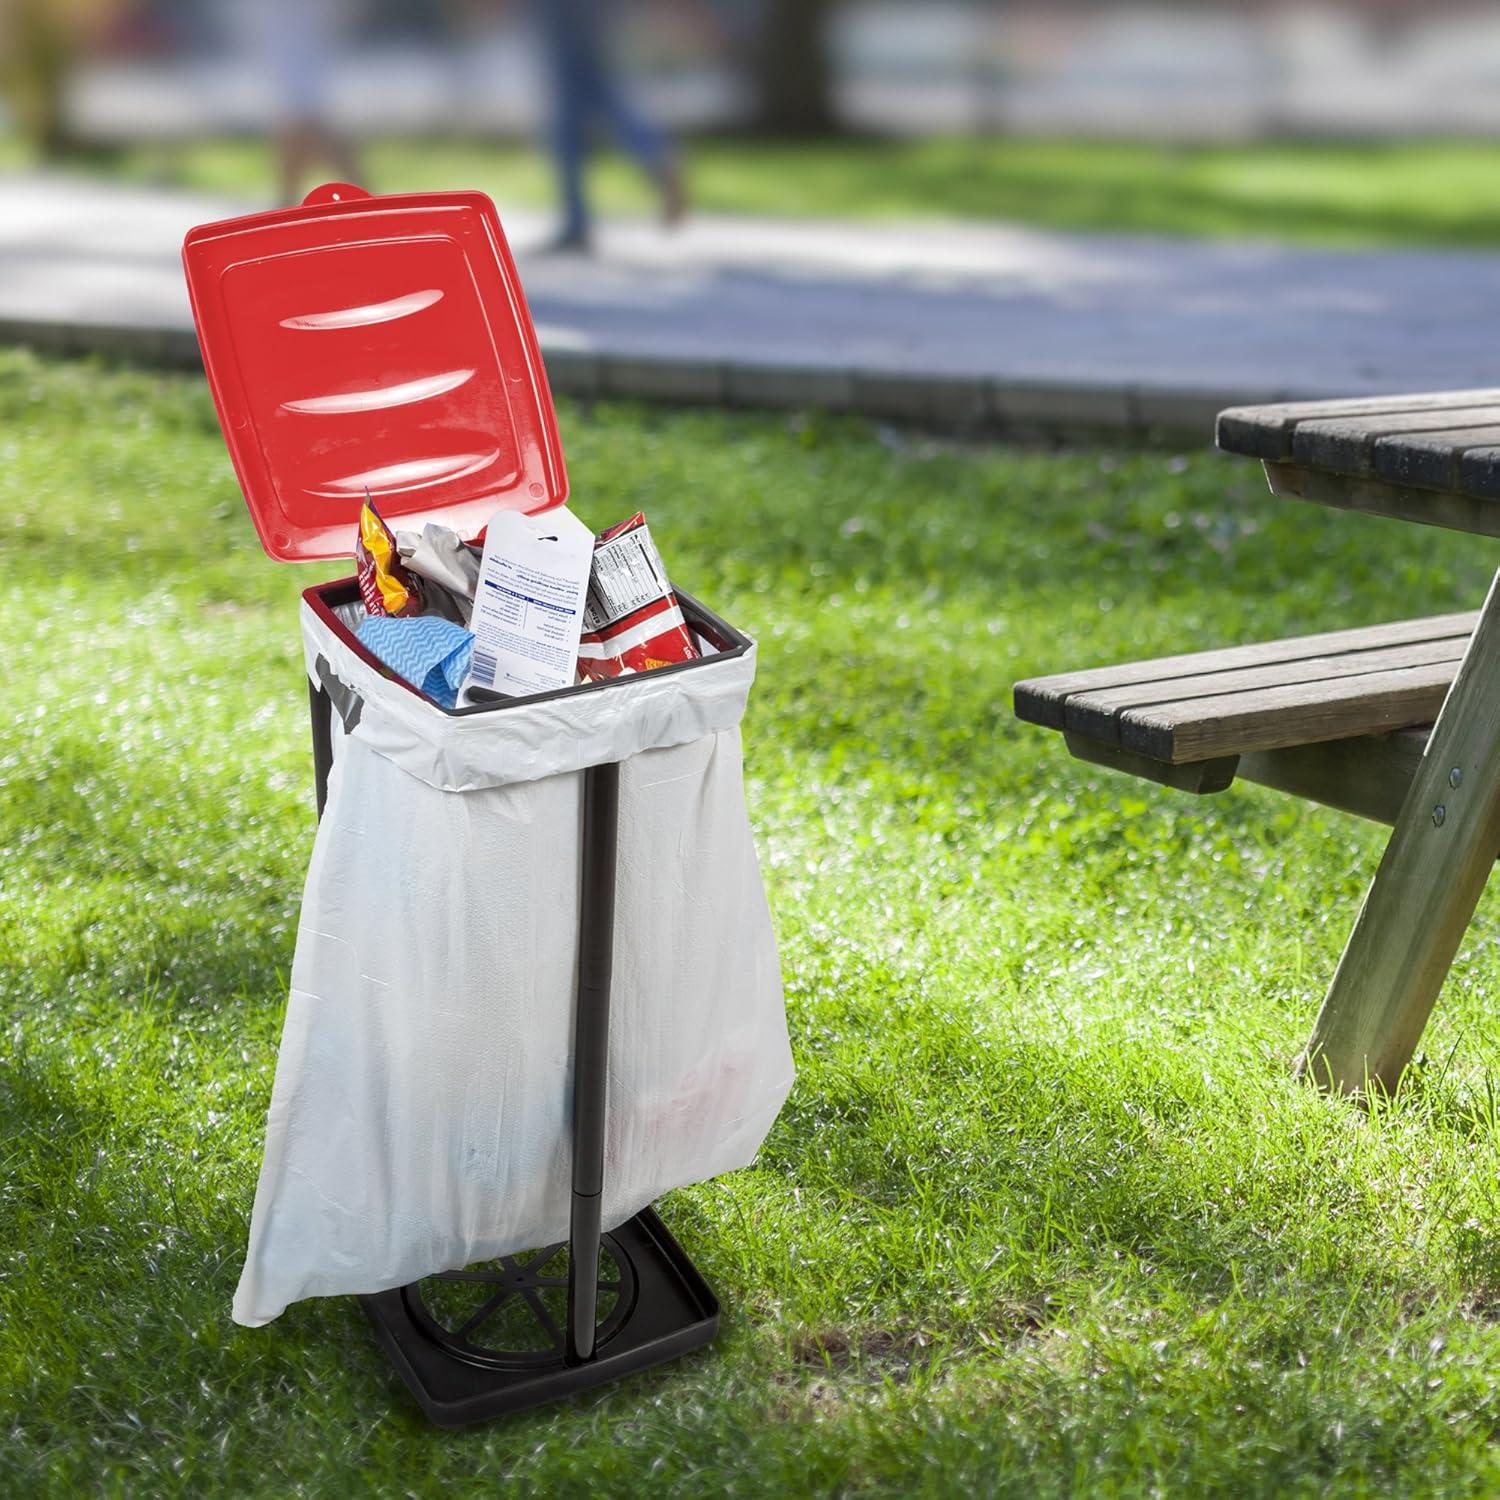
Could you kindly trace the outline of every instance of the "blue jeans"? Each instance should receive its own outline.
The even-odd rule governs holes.
[[[612,0],[531,0],[545,50],[553,91],[553,144],[559,171],[564,213],[563,235],[586,236],[590,221],[584,194],[584,171],[592,130],[601,127],[629,154],[654,175],[665,169],[670,158],[667,138],[630,102],[618,79],[609,50]]]

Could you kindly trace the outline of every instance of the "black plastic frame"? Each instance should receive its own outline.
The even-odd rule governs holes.
[[[719,1305],[712,1290],[651,1207],[601,1237],[618,820],[619,764],[607,763],[584,770],[578,979],[576,992],[572,1121],[573,1154],[567,1325],[554,1358],[496,1358],[493,1351],[475,1351],[437,1327],[414,1284],[359,1298],[383,1349],[433,1424],[457,1427],[557,1400],[670,1360],[710,1342],[717,1332]],[[322,817],[332,763],[332,700],[328,687],[308,683],[317,812]],[[726,656],[742,656],[751,642],[689,596],[678,595],[686,618],[720,649],[720,655],[656,670],[663,673],[701,669]],[[355,579],[310,588],[303,596],[317,615],[385,676],[391,676],[333,614],[333,607],[359,598]],[[597,1319],[601,1238],[605,1239],[630,1288],[601,1326]],[[494,712],[544,699],[627,687],[637,679],[629,677],[442,712],[458,715]],[[358,703],[338,705],[347,725],[357,716]]]

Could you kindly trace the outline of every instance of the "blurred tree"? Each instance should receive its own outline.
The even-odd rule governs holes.
[[[756,128],[767,134],[801,138],[832,135],[840,129],[834,99],[830,22],[837,0],[763,0],[762,15],[752,54]]]
[[[35,151],[46,159],[63,155],[72,144],[66,114],[66,91],[72,68],[87,44],[109,25],[120,8],[120,0],[0,0],[0,58],[4,59],[2,80],[18,125]]]

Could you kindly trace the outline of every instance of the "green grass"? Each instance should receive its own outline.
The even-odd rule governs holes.
[[[753,1169],[669,1195],[662,1209],[723,1297],[723,1334],[710,1352],[575,1402],[458,1435],[427,1429],[397,1385],[350,1298],[302,1304],[260,1331],[230,1324],[313,819],[295,596],[313,574],[265,562],[254,541],[201,382],[42,362],[0,354],[0,510],[10,668],[0,685],[0,1494],[735,1494],[1456,1494],[1500,1486],[1499,910],[1484,902],[1436,1014],[1410,1088],[1372,1113],[1317,1095],[1289,1075],[1382,844],[1378,829],[1251,788],[1200,802],[1069,761],[1057,738],[1010,720],[1008,684],[1035,671],[1473,604],[1492,560],[1469,539],[1272,500],[1251,465],[1201,456],[965,450],[838,421],[563,407],[577,509],[598,526],[645,506],[677,578],[760,637],[763,656],[746,730],[749,801],[779,933],[799,1082]]]
[[[705,210],[778,216],[1001,219],[1067,229],[1270,237],[1329,244],[1431,243],[1470,246],[1500,245],[1500,146],[1485,142],[1419,142],[1389,146],[1289,144],[1179,148],[1120,142],[1018,139],[941,139],[909,142],[847,142],[799,147],[706,139],[688,146],[693,201]],[[381,192],[460,186],[485,189],[502,204],[537,205],[551,202],[550,172],[543,156],[526,148],[464,141],[374,140],[364,153],[367,182]],[[269,153],[251,141],[218,139],[176,148],[135,148],[112,164],[124,174],[270,198],[274,184]],[[617,157],[602,157],[592,173],[598,208],[623,214],[648,211],[649,195],[638,174]]]

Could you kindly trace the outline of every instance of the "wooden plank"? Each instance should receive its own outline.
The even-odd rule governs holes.
[[[1402,436],[1456,428],[1500,425],[1500,405],[1492,404],[1449,408],[1435,411],[1311,420],[1299,423],[1293,431],[1290,458],[1298,464],[1360,478],[1372,474],[1373,452],[1377,440],[1399,440]]]
[[[1302,683],[1313,683],[1444,662],[1454,672],[1468,645],[1469,630],[1439,640],[1389,646],[1378,649],[1320,656],[1235,671],[1212,671],[1146,684],[1138,684],[1070,697],[1065,704],[1066,729],[1109,743],[1117,742],[1121,717],[1130,710],[1148,713],[1155,704],[1184,705],[1196,699],[1223,698],[1236,693],[1254,694],[1263,689]]]
[[[1228,756],[1186,765],[1177,765],[1137,755],[1113,745],[1104,744],[1081,735],[1065,733],[1065,743],[1070,753],[1076,758],[1176,789],[1199,795],[1211,795],[1225,790],[1234,780],[1238,756]]]
[[[1434,720],[1456,671],[1451,661],[1338,679],[1294,684],[1127,711],[1121,715],[1119,744],[1127,750],[1176,763],[1206,759],[1217,755],[1283,747],[1413,726]]]
[[[1398,485],[1381,480],[1350,478],[1290,464],[1267,462],[1264,469],[1273,492],[1340,509],[1351,510],[1480,535],[1500,537],[1500,505],[1492,499]]]
[[[1220,413],[1216,426],[1216,443],[1221,450],[1267,460],[1284,460],[1291,456],[1293,434],[1300,423],[1328,418],[1434,411],[1448,408],[1500,404],[1500,389],[1485,388],[1466,390],[1275,404],[1230,408]]]
[[[1370,453],[1370,470],[1377,477],[1391,482],[1424,488],[1473,491],[1474,487],[1465,483],[1461,461],[1468,450],[1494,449],[1500,442],[1500,425],[1452,427],[1379,439]],[[1492,493],[1500,496],[1500,471],[1491,461],[1481,464],[1483,481],[1494,486]]]
[[[1070,732],[1065,735],[1066,747],[1075,758],[1191,794],[1212,795],[1227,789],[1237,777],[1387,825],[1395,823],[1429,739],[1431,725],[1384,734],[1362,736],[1177,765],[1153,760]]]
[[[1393,1090],[1412,1054],[1500,850],[1500,576],[1496,575],[1468,652],[1444,704],[1301,1061],[1301,1070],[1320,1084],[1349,1092],[1371,1085]]]
[[[1239,758],[1238,777],[1387,825],[1394,824],[1408,793],[1430,735],[1430,725],[1381,735],[1372,735],[1250,753]]]
[[[1500,446],[1487,446],[1467,449],[1460,457],[1458,467],[1458,484],[1465,493],[1500,500]]]
[[[1137,661],[1025,680],[1016,684],[1013,691],[1014,711],[1021,720],[1060,730],[1066,728],[1066,705],[1069,699],[1080,694],[1198,674],[1208,670],[1227,671],[1382,647],[1469,635],[1478,619],[1473,611],[1323,633]]]

